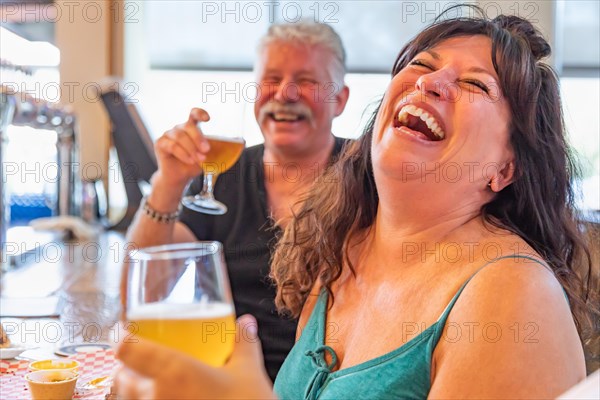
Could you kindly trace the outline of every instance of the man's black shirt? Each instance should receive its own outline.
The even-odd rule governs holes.
[[[257,145],[244,150],[238,162],[228,171],[218,177],[214,190],[215,198],[228,207],[228,212],[220,216],[213,216],[192,211],[184,207],[180,219],[195,235],[198,240],[216,240],[223,244],[237,317],[244,314],[252,314],[257,320],[267,372],[273,382],[285,358],[294,344],[297,321],[281,317],[274,307],[275,287],[268,277],[270,269],[269,262],[276,238],[282,232],[269,217],[265,187],[265,167],[263,161],[264,145]],[[299,179],[300,169],[291,164],[283,167],[288,179]],[[198,177],[191,184],[187,194],[195,195],[200,192],[202,185],[202,178]],[[336,137],[334,149],[332,153],[332,161],[338,156],[346,140]],[[315,176],[321,171],[315,171]]]

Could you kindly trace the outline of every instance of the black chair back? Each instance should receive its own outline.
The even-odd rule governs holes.
[[[111,121],[111,129],[113,144],[116,150],[124,182],[128,203],[126,213],[122,220],[111,228],[119,230],[126,230],[138,209],[143,196],[142,188],[149,180],[158,167],[156,157],[153,150],[153,141],[137,110],[134,102],[130,102],[114,87],[119,85],[112,85],[101,92],[101,98]]]

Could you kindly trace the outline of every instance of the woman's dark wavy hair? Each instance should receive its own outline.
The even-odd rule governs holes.
[[[572,266],[577,262],[582,264],[577,267],[585,271],[582,275],[590,279],[590,254],[576,221],[574,209],[575,196],[570,182],[579,172],[566,140],[557,77],[552,68],[539,61],[551,53],[550,46],[529,21],[515,16],[502,15],[488,20],[480,8],[473,6],[459,6],[475,12],[478,16],[442,19],[453,7],[447,10],[430,26],[420,33],[402,49],[394,65],[392,75],[396,75],[419,53],[447,39],[461,36],[484,35],[490,38],[492,43],[491,57],[503,94],[508,102],[511,114],[510,139],[514,153],[515,175],[513,183],[497,194],[493,200],[483,206],[482,215],[489,224],[508,230],[518,235],[546,260],[567,293],[578,329],[583,340],[590,321],[590,309],[598,310],[589,284],[584,285]],[[370,147],[376,110],[360,138],[346,149],[336,164],[329,169],[306,197],[302,208],[285,230],[274,252],[271,275],[277,285],[276,305],[282,311],[297,317],[316,281],[331,293],[331,284],[339,278],[344,262],[352,268],[348,255],[350,239],[373,224],[377,210],[378,196],[372,172]]]

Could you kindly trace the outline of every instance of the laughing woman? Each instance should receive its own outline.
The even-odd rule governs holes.
[[[392,82],[366,131],[307,197],[303,209],[285,231],[274,257],[271,273],[278,286],[278,306],[299,319],[298,340],[279,373],[273,392],[282,399],[554,398],[585,377],[584,357],[579,334],[588,322],[588,300],[572,267],[575,253],[585,250],[573,217],[571,183],[573,167],[566,145],[556,75],[541,59],[550,54],[550,47],[528,21],[508,15],[493,19],[469,18],[442,20],[424,30],[404,47],[394,66]],[[150,379],[149,396],[179,398],[265,398],[273,395],[262,370],[256,345],[243,340],[224,369],[211,369],[177,353],[149,343],[122,345],[119,354],[125,365]],[[126,373],[119,376],[120,392],[130,396],[142,396],[138,378]],[[168,368],[152,368],[167,362]]]

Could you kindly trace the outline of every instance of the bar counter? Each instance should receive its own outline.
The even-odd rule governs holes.
[[[83,343],[94,344],[105,343],[111,340],[113,327],[118,319],[120,310],[120,301],[119,288],[122,264],[127,248],[124,236],[120,233],[110,231],[102,233],[96,240],[87,241],[79,240],[65,241],[59,240],[48,243],[35,250],[34,254],[28,254],[26,265],[2,273],[0,281],[0,314],[4,316],[9,306],[26,298],[34,298],[33,302],[44,303],[59,299],[58,315],[54,317],[32,318],[4,317],[0,319],[12,342],[16,344],[23,344],[31,349],[21,354],[22,358],[35,359],[56,358],[54,352],[59,348]]]

